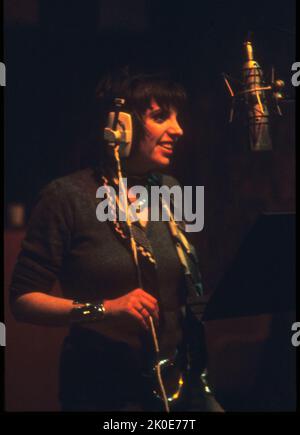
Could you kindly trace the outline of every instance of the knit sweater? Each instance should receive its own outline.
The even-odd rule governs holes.
[[[119,297],[138,287],[132,254],[120,240],[110,222],[99,222],[96,216],[96,209],[99,201],[96,197],[96,192],[101,183],[99,171],[91,167],[55,180],[46,186],[40,194],[30,219],[26,236],[22,244],[22,248],[15,267],[10,288],[12,299],[27,292],[41,292],[50,293],[55,281],[59,280],[64,298],[86,301],[94,301]],[[155,288],[144,288],[158,299],[160,312],[159,338],[162,357],[172,357],[183,338],[182,321],[182,307],[185,303],[184,276],[167,222],[158,221],[154,222],[148,221],[146,235],[152,247],[157,266]],[[139,355],[142,351],[145,332],[135,319],[115,320],[113,327],[99,324],[98,338],[92,330],[90,336],[100,343],[110,343],[101,347],[102,356],[95,370],[101,370],[105,365],[104,361],[110,361],[109,353],[116,361],[119,349],[124,357],[123,344],[126,348],[127,362],[131,357],[140,364]],[[177,184],[175,178],[164,176],[163,183],[170,186]],[[69,356],[65,373],[70,373],[71,363]],[[76,336],[77,327],[72,327],[70,336]],[[121,372],[117,362],[114,372]],[[91,367],[84,366],[86,371],[91,371]],[[70,379],[67,389],[74,383]],[[87,343],[91,340],[84,338],[84,342]],[[86,335],[86,326],[79,327],[84,329]],[[120,368],[123,363],[119,360]]]

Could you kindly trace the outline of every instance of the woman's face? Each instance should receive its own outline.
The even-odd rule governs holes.
[[[138,145],[135,154],[135,162],[139,165],[139,169],[143,169],[146,171],[166,167],[170,164],[170,160],[173,154],[174,147],[179,137],[183,135],[183,131],[180,126],[177,119],[177,112],[173,109],[166,111],[159,106],[153,98],[150,108],[147,109],[143,117],[145,131],[145,135]]]

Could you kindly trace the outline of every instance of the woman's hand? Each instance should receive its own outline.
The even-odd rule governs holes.
[[[110,300],[106,300],[103,302],[106,312],[107,316],[115,316],[128,315],[137,319],[140,323],[145,329],[149,329],[149,317],[152,316],[158,323],[159,315],[158,300],[151,295],[140,288],[136,288],[123,296]]]

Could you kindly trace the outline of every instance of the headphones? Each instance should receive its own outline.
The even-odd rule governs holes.
[[[121,98],[114,98],[114,111],[109,112],[108,116],[107,127],[104,128],[104,139],[110,147],[114,147],[119,145],[119,153],[120,157],[125,158],[129,156],[131,151],[132,143],[132,119],[131,114],[122,110],[125,104],[125,99]]]

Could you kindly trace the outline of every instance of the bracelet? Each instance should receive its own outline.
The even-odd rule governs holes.
[[[90,303],[82,303],[78,301],[73,301],[74,308],[71,311],[71,321],[76,323],[85,322],[91,322],[95,321],[102,320],[105,314],[105,308],[102,301],[96,304]]]

